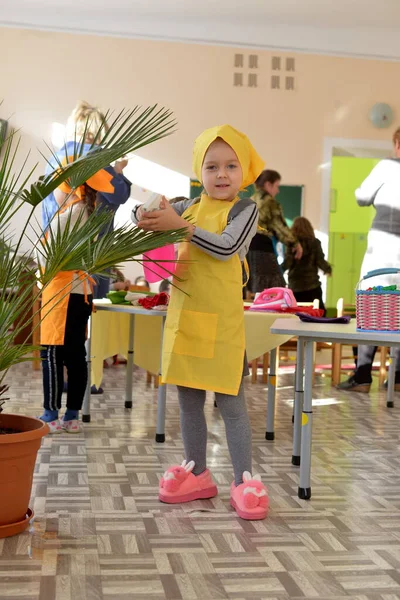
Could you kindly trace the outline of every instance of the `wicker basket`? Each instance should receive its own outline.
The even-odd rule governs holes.
[[[370,272],[361,279],[357,286],[356,293],[356,319],[358,331],[373,331],[400,332],[400,290],[394,291],[385,290],[379,291],[369,291],[360,289],[361,283],[367,279],[381,275],[394,274],[398,274],[400,269],[390,268],[386,269],[378,269]]]

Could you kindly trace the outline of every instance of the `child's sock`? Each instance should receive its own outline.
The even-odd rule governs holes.
[[[78,418],[79,412],[80,411],[76,410],[67,409],[63,418],[64,422],[65,421],[77,420]]]
[[[39,417],[40,419],[41,420],[48,423],[54,421],[58,419],[58,410],[54,410],[44,409],[44,411],[43,415]]]

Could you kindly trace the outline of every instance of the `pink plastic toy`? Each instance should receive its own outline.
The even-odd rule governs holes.
[[[281,288],[277,288],[269,288],[257,295],[250,309],[253,311],[278,311],[289,307],[293,308],[298,305],[291,289]]]
[[[175,259],[175,250],[174,245],[169,245],[152,250],[143,255],[143,259],[151,259],[143,263],[144,275],[146,280],[150,283],[155,283],[169,278],[175,271],[176,264]],[[169,262],[165,262],[165,269],[161,266],[157,265],[150,261],[158,261],[156,262],[171,261]]]

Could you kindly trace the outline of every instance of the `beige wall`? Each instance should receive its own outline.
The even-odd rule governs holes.
[[[320,224],[321,172],[318,166],[323,162],[323,136],[385,140],[391,132],[372,128],[367,117],[369,108],[377,101],[385,101],[397,109],[400,97],[400,67],[399,63],[298,54],[296,58],[296,75],[297,88],[295,92],[270,90],[271,53],[251,51],[259,55],[259,85],[258,89],[233,87],[233,58],[235,50],[231,48],[167,43],[7,29],[0,29],[0,51],[3,58],[0,117],[10,117],[12,124],[23,129],[23,148],[38,146],[43,138],[49,139],[52,121],[64,122],[76,101],[81,98],[105,107],[119,108],[158,103],[173,109],[180,128],[174,136],[143,150],[143,156],[187,175],[191,174],[191,153],[193,140],[202,129],[223,122],[228,122],[247,133],[270,167],[281,171],[286,184],[305,184],[305,212],[317,228]]]

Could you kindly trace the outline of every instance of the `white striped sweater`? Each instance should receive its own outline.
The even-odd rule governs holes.
[[[258,215],[258,210],[256,205],[251,199],[242,199],[233,206],[228,216],[228,220],[227,225],[221,234],[211,233],[202,228],[196,227],[191,243],[207,254],[221,261],[226,261],[237,253],[242,263],[247,253],[251,242],[257,231]],[[191,206],[199,201],[199,198],[176,201],[171,205],[180,217]],[[141,204],[137,204],[132,211],[132,221],[137,224],[136,212]]]

